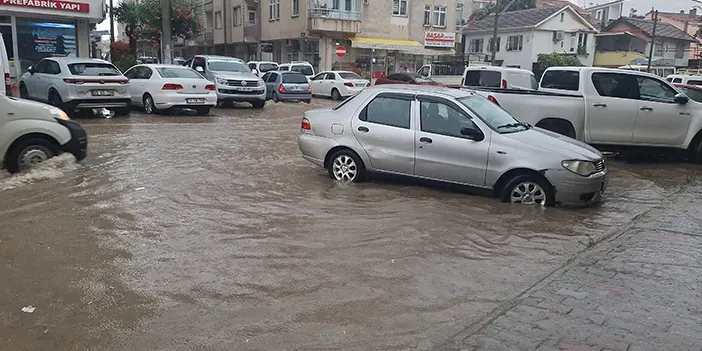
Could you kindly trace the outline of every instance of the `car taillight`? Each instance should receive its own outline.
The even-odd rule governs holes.
[[[66,83],[73,84],[84,84],[85,82],[85,81],[81,79],[69,78],[65,78],[62,80]]]
[[[354,87],[354,84],[352,83],[346,82],[348,83],[344,83],[344,86],[350,87]]]
[[[303,118],[301,124],[301,129],[307,130],[311,130],[311,126],[310,122],[307,118]]]
[[[369,81],[366,85],[366,87],[370,87],[371,85],[371,84]]]
[[[284,84],[280,84],[279,87],[279,91],[282,92],[286,92],[286,88],[282,85]]]
[[[505,89],[507,88],[507,82],[504,78],[502,81],[502,88]]]
[[[9,73],[4,73],[5,83],[6,91],[6,95],[9,96],[13,96],[12,91],[12,86]]]
[[[494,103],[499,106],[500,106],[498,102],[494,96],[490,95],[488,96],[488,100]]]
[[[183,88],[183,86],[181,84],[167,83],[163,85],[162,90],[182,90]]]
[[[307,90],[308,93],[311,93],[312,91],[311,87],[308,87]]]
[[[216,89],[216,85],[214,84],[209,84],[205,86],[205,89],[208,90],[215,91]]]

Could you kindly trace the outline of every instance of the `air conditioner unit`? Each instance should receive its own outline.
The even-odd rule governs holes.
[[[555,32],[555,37],[554,35],[555,41],[562,41],[564,38],[564,32],[562,31],[559,31]]]

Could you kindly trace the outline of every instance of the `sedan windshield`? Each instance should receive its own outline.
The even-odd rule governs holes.
[[[339,75],[342,79],[350,80],[355,79],[362,79],[362,77],[361,77],[355,73],[351,72],[340,72]]]
[[[156,69],[162,78],[182,78],[201,79],[203,78],[199,73],[193,70],[188,68],[172,67],[162,67]]]
[[[691,99],[697,102],[702,102],[702,91],[697,90],[688,88],[686,87],[676,87]]]
[[[278,65],[274,63],[261,63],[259,66],[259,70],[260,72],[264,72],[273,71],[278,69]]]
[[[298,72],[306,76],[310,76],[315,74],[314,73],[312,67],[307,65],[293,65],[290,70],[293,71]]]
[[[528,125],[520,122],[503,109],[487,99],[479,96],[472,96],[457,99],[459,102],[470,110],[493,129],[500,133],[509,133],[523,131],[529,129]]]
[[[209,60],[209,69],[216,72],[218,71],[241,72],[252,72],[244,63],[238,61],[228,60]]]

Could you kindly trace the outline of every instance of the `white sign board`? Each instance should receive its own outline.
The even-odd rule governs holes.
[[[440,32],[428,31],[426,33],[425,31],[424,47],[448,47],[453,48],[455,45],[455,32]]]

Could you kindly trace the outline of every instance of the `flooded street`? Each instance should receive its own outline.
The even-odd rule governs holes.
[[[242,107],[215,110],[209,117],[149,116],[134,111],[130,117],[105,120],[80,120],[89,135],[89,158],[77,165],[70,156],[60,156],[20,176],[0,175],[0,350],[432,350],[535,284],[582,251],[635,222],[647,210],[668,205],[672,196],[698,187],[694,181],[702,179],[702,167],[680,163],[639,163],[609,162],[610,182],[602,205],[587,209],[541,208],[504,204],[492,199],[416,184],[383,180],[347,185],[335,184],[321,168],[301,159],[296,140],[303,110],[335,104],[331,101],[317,98],[310,104],[268,104],[263,111]],[[35,306],[34,313],[22,313],[23,306]]]

